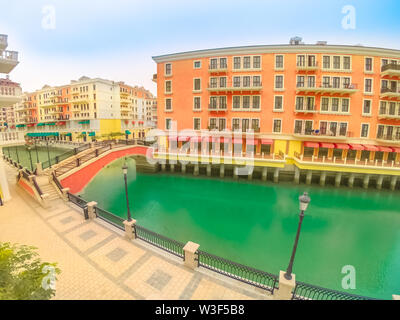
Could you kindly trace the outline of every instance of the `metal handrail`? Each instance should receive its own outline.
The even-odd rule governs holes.
[[[199,267],[203,267],[216,272],[227,276],[240,281],[254,286],[271,292],[273,294],[274,289],[278,288],[278,276],[250,267],[222,258],[200,250],[198,250],[198,263]]]
[[[292,300],[376,300],[378,299],[358,295],[346,293],[330,289],[328,289],[308,284],[301,282],[296,282],[296,285],[292,295]]]
[[[37,185],[36,177],[33,176],[32,181],[35,188],[41,197],[43,194],[43,193],[38,184]]]
[[[94,209],[97,217],[109,223],[122,230],[124,230],[124,225],[123,223],[124,219],[110,212],[100,208],[97,205]]]

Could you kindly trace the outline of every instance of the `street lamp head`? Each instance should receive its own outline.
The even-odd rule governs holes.
[[[302,211],[306,211],[309,203],[311,200],[307,192],[306,193],[305,191],[303,195],[299,197],[300,210]]]
[[[128,167],[126,163],[125,162],[123,167],[122,168],[124,176],[125,175],[127,175],[128,169]]]

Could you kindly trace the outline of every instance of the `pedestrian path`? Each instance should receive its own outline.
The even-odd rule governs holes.
[[[55,299],[219,299],[271,299],[268,294],[262,290],[212,272],[201,269],[194,271],[185,267],[182,260],[138,240],[127,241],[120,230],[114,229],[103,221],[85,221],[82,215],[70,204],[59,199],[52,201],[51,209],[44,209],[16,185],[16,171],[6,164],[6,172],[10,187],[12,199],[0,208],[0,241],[24,244],[36,246],[42,259],[49,262],[57,262],[62,272],[58,277]]]

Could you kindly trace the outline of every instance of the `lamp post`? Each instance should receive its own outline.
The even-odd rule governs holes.
[[[128,167],[125,161],[123,168],[122,166],[122,168],[124,176],[125,188],[125,192],[127,205],[128,219],[129,222],[133,220],[132,219],[130,211],[129,200],[128,194],[127,177]]]
[[[31,168],[31,172],[33,172],[33,166],[31,152],[31,147],[28,146],[27,150],[28,150],[30,160]]]
[[[303,195],[299,197],[300,211],[300,216],[298,228],[294,245],[291,258],[286,272],[284,275],[285,279],[290,280],[292,279],[292,273],[293,265],[297,247],[298,242],[302,223],[304,217],[304,213],[307,209],[308,205],[311,200],[307,192],[303,192],[305,193]]]
[[[48,158],[49,166],[51,169],[51,163],[49,151],[49,142],[50,141],[46,140],[47,150]]]
[[[37,163],[39,163],[38,149],[36,148],[38,148],[37,145],[37,139],[33,140],[35,141],[35,148],[37,159]]]

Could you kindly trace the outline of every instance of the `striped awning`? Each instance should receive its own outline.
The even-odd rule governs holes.
[[[24,124],[20,124],[16,125],[17,128],[21,128],[27,126]]]
[[[379,151],[379,148],[377,146],[371,145],[362,145],[364,146],[364,150],[369,151]]]
[[[365,149],[363,145],[357,144],[349,144],[351,150],[363,150]]]
[[[233,144],[242,144],[243,140],[242,142],[242,139],[236,138],[234,139],[233,140]]]
[[[80,124],[89,124],[90,122],[90,120],[86,120],[78,122]]]
[[[179,136],[178,141],[182,142],[186,142],[190,140],[190,137],[188,136]]]
[[[382,146],[378,146],[379,151],[384,152],[393,152],[393,148]]]
[[[320,145],[321,148],[334,149],[335,147],[336,146],[332,143],[329,143],[321,142]]]
[[[258,139],[253,139],[247,140],[246,138],[246,145],[252,145],[254,146],[258,144]]]
[[[271,145],[273,144],[273,140],[271,139],[262,139],[261,142],[262,145]]]
[[[400,147],[392,147],[390,148],[394,151],[392,152],[399,153],[400,153]]]
[[[336,149],[348,150],[350,147],[348,144],[336,143],[335,146]]]

